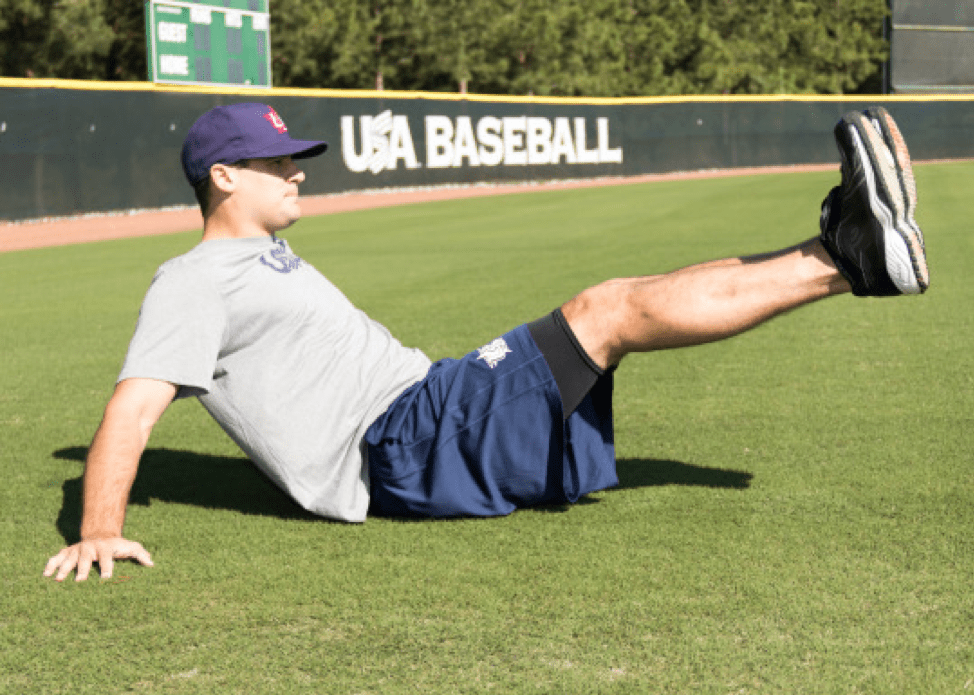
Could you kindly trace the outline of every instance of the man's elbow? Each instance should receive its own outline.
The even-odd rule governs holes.
[[[147,442],[152,430],[165,410],[175,397],[177,387],[167,382],[145,379],[127,379],[118,384],[112,397],[106,406],[103,423],[119,423],[125,427],[135,429],[143,443]]]

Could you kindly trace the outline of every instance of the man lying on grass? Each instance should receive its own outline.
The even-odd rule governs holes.
[[[152,428],[172,400],[194,395],[257,466],[305,508],[324,517],[360,523],[367,514],[434,517],[503,515],[530,504],[574,502],[582,495],[617,484],[612,433],[612,373],[627,354],[682,347],[728,338],[803,304],[851,291],[860,296],[923,293],[929,282],[922,235],[915,222],[916,191],[907,148],[893,119],[881,108],[847,114],[834,130],[842,159],[842,181],[823,202],[820,236],[768,255],[712,261],[661,275],[610,280],[584,291],[548,315],[506,333],[459,360],[447,359],[432,364],[420,351],[403,347],[385,328],[354,307],[334,286],[275,235],[299,219],[298,186],[305,178],[295,161],[323,153],[326,143],[292,139],[275,110],[257,103],[212,108],[193,125],[183,146],[182,163],[205,217],[201,244],[160,267],[146,295],[127,357],[86,459],[80,541],[52,556],[43,573],[62,582],[73,570],[81,582],[97,562],[102,578],[111,577],[116,558],[153,564],[144,547],[121,536],[128,496]]]

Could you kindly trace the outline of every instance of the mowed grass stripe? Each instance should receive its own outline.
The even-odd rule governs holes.
[[[82,458],[117,374],[142,296],[158,263],[193,246],[199,235],[189,234],[0,254],[0,338],[5,364],[0,373],[0,607],[0,692],[333,693],[630,692],[959,692],[974,681],[971,591],[974,478],[972,472],[972,293],[967,266],[974,250],[966,227],[974,164],[918,166],[919,220],[927,235],[933,287],[923,298],[871,300],[841,298],[807,307],[723,344],[629,358],[618,371],[615,398],[620,485],[571,507],[525,510],[503,519],[436,522],[374,519],[360,527],[310,518],[260,477],[194,401],[176,403],[157,426],[133,493],[126,532],[153,551],[156,569],[120,564],[113,582],[56,585],[39,577],[44,561],[77,531]],[[705,259],[782,247],[816,234],[818,202],[838,176],[818,173],[627,186],[436,203],[303,220],[285,235],[296,250],[403,340],[436,358],[461,355],[607,277],[655,273]]]

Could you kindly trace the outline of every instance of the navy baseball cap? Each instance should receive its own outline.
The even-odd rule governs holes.
[[[272,107],[257,103],[242,103],[216,107],[203,114],[189,130],[182,149],[182,162],[184,173],[191,184],[195,185],[207,177],[212,165],[218,163],[228,164],[245,159],[291,156],[294,160],[316,156],[327,150],[327,143],[322,141],[300,140],[291,138],[283,120]]]

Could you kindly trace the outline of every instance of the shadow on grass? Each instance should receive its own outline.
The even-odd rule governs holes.
[[[617,472],[620,482],[616,489],[626,489],[672,485],[732,489],[749,489],[753,474],[748,472],[713,468],[669,460],[637,459],[619,459],[617,463]]]
[[[151,499],[206,508],[232,510],[247,514],[297,520],[328,521],[304,510],[268,479],[245,457],[220,456],[168,449],[147,449],[143,455],[128,503],[148,506]],[[57,521],[57,529],[69,544],[77,542],[81,516],[82,480],[80,476],[66,481],[62,484],[63,502]],[[54,452],[53,457],[84,462],[88,447],[68,447]]]
[[[238,511],[244,514],[320,522],[330,521],[304,510],[268,479],[246,457],[229,457],[166,449],[147,449],[142,457],[137,477],[131,491],[129,503],[148,506],[151,499],[206,508]],[[704,467],[670,460],[636,459],[621,459],[616,462],[620,483],[614,490],[674,485],[732,489],[747,489],[753,476],[746,472]],[[81,476],[63,482],[63,501],[56,527],[68,544],[77,543],[81,516],[82,480]],[[84,462],[87,452],[87,447],[69,447],[53,452],[55,458]],[[552,513],[567,511],[572,505],[552,504],[535,507],[537,512]],[[576,505],[595,504],[600,500],[583,496]]]
[[[673,485],[744,490],[749,488],[753,475],[747,472],[706,467],[670,460],[644,459],[618,459],[616,463],[619,485],[609,491]],[[540,505],[533,509],[540,512],[565,512],[573,505],[565,504]],[[575,505],[595,504],[601,500],[586,496],[579,499]]]

